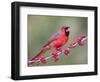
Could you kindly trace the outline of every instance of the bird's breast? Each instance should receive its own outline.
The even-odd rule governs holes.
[[[61,47],[67,42],[68,38],[65,36],[61,36],[63,37],[60,37],[52,43],[55,45],[53,46],[57,48],[60,47]]]

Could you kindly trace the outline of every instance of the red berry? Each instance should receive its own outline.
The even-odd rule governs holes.
[[[54,57],[54,62],[58,62],[59,60],[60,59],[56,57],[55,59]]]
[[[42,55],[40,61],[42,62],[40,63],[46,64],[46,62],[47,64],[46,59],[44,55]]]
[[[84,45],[84,41],[82,40],[86,37],[85,36],[82,36],[78,37],[77,41],[80,46],[83,46]]]
[[[46,60],[42,59],[41,58],[41,63],[46,64],[47,63]]]
[[[66,49],[65,51],[64,49],[64,54],[67,55],[70,53],[70,50]]]
[[[62,48],[60,47],[55,49],[60,52],[62,51]]]
[[[80,46],[83,46],[84,44],[84,42],[82,38],[81,40],[77,41]]]
[[[39,62],[39,58],[35,58],[34,60],[34,64],[37,64]]]
[[[57,52],[53,52],[52,55],[52,57],[55,57],[53,58],[58,57],[58,53]]]
[[[53,52],[52,55],[54,62],[57,62],[59,60],[58,55],[58,53],[57,52]]]

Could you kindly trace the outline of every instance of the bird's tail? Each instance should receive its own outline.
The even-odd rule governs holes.
[[[31,59],[31,61],[39,57],[44,54],[47,50],[45,49],[43,49]]]

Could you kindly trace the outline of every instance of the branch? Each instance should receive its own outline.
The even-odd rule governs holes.
[[[28,60],[28,65],[30,65],[34,63],[34,64],[38,64],[36,63],[43,62],[41,63],[46,64],[46,61],[51,58],[53,58],[55,63],[56,62],[60,59],[57,57],[62,53],[64,53],[64,55],[69,55],[70,53],[72,48],[74,48],[79,45],[80,46],[84,46],[84,44],[87,39],[87,37],[82,35],[83,36],[80,36],[65,49],[63,51],[62,48],[58,48],[57,47],[56,52],[52,52],[52,53],[49,57],[45,57],[43,54],[40,58],[36,58],[35,60]]]

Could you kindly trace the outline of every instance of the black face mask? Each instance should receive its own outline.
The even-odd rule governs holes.
[[[69,36],[69,32],[66,32],[65,30],[65,35],[68,36]]]

